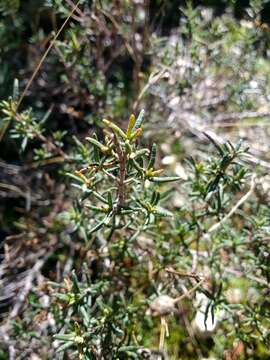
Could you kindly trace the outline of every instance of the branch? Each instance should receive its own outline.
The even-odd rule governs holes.
[[[204,235],[204,236],[206,239],[208,235],[214,232],[219,229],[221,225],[227,221],[238,209],[251,195],[253,192],[255,188],[255,174],[252,175],[252,176],[250,188],[248,192],[242,197],[230,211],[227,215],[225,215],[223,219],[222,219],[217,223],[211,226],[209,230]]]

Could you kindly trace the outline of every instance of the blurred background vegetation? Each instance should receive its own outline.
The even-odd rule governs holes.
[[[73,12],[76,0],[0,0],[0,96],[1,106],[0,129],[0,315],[1,322],[0,343],[0,359],[127,359],[131,358],[172,359],[268,359],[270,338],[269,327],[269,289],[270,273],[269,222],[270,154],[269,150],[270,86],[270,1],[262,0],[179,1],[151,0],[81,0]],[[211,278],[212,288],[201,292],[208,298],[207,312],[221,312],[219,323],[213,330],[198,330],[193,321],[200,306],[197,298],[180,305],[177,315],[169,319],[169,335],[162,350],[158,341],[163,326],[141,308],[129,311],[144,318],[137,326],[137,340],[128,340],[127,344],[145,349],[145,353],[130,349],[108,354],[85,355],[79,347],[73,355],[67,351],[56,353],[59,344],[52,336],[69,327],[64,322],[63,305],[53,301],[53,291],[48,282],[61,283],[75,280],[71,275],[72,268],[79,274],[81,287],[86,283],[82,270],[84,262],[95,282],[100,270],[99,255],[92,255],[85,224],[76,230],[70,228],[75,218],[77,194],[65,173],[72,173],[88,160],[88,148],[83,147],[85,137],[95,133],[103,139],[103,118],[109,118],[122,128],[126,128],[130,113],[137,115],[145,108],[145,121],[141,145],[150,148],[154,141],[158,146],[156,165],[183,179],[180,185],[173,185],[174,195],[167,200],[166,206],[177,215],[171,223],[161,224],[151,235],[157,240],[156,261],[152,265],[161,278],[153,280],[154,293],[160,294],[172,284],[171,297],[176,289],[186,290],[193,283],[177,280],[160,270],[160,264],[188,271],[199,271]],[[198,245],[200,237],[225,216],[249,190],[252,174],[256,176],[256,184],[251,197],[219,231],[211,236],[210,244]],[[143,285],[134,269],[138,252],[134,252],[122,261],[132,279],[127,286],[138,288]],[[240,139],[249,152],[235,164],[233,154]],[[28,83],[52,40],[53,45],[33,80]],[[143,297],[152,297],[137,288],[134,292],[135,308]],[[75,312],[72,325],[75,332],[81,315]],[[140,247],[150,247],[147,236],[140,240]],[[67,23],[55,41],[54,37],[67,18]],[[224,165],[225,156],[230,158],[230,172]],[[199,265],[194,267],[194,256],[199,258]],[[122,328],[129,327],[123,320]]]

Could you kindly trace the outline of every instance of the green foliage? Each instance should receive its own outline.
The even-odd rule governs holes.
[[[80,196],[69,213],[63,214],[65,220],[70,224],[72,232],[76,231],[94,254],[95,267],[90,272],[85,264],[80,282],[75,274],[62,285],[53,284],[57,307],[58,326],[66,331],[54,337],[61,342],[57,346],[57,351],[66,351],[73,348],[73,355],[88,359],[111,356],[111,358],[143,358],[151,353],[151,342],[141,339],[140,333],[145,327],[154,326],[147,314],[148,305],[157,314],[174,312],[169,303],[178,293],[178,287],[183,280],[175,278],[172,285],[170,277],[166,276],[166,269],[173,267],[175,274],[189,273],[193,254],[193,242],[197,243],[197,251],[209,254],[198,267],[205,266],[210,269],[209,280],[212,285],[200,287],[202,292],[208,300],[205,317],[210,313],[213,319],[221,312],[226,313],[227,321],[223,321],[224,330],[230,331],[232,336],[246,342],[245,330],[240,324],[233,332],[230,322],[237,323],[237,311],[248,312],[253,320],[258,317],[257,304],[247,310],[245,303],[235,307],[224,294],[223,289],[227,288],[231,276],[222,276],[221,249],[225,248],[228,253],[244,246],[242,234],[234,235],[226,223],[222,227],[222,232],[213,235],[210,244],[204,236],[215,222],[222,217],[233,200],[233,194],[242,190],[247,175],[246,170],[239,160],[246,152],[240,144],[235,147],[229,143],[221,145],[212,140],[219,156],[204,164],[191,161],[192,174],[186,184],[192,191],[185,191],[191,197],[179,211],[168,210],[159,205],[159,201],[168,203],[167,190],[160,186],[164,183],[179,180],[175,177],[159,177],[160,170],[154,170],[156,148],[154,144],[151,151],[145,148],[138,149],[136,138],[140,133],[141,113],[137,120],[131,115],[126,132],[110,121],[104,120],[104,141],[100,143],[95,135],[86,139],[91,145],[84,156],[75,158],[84,167],[66,175],[76,182],[72,184],[80,191]],[[155,305],[164,294],[168,297],[167,304]],[[150,279],[146,277],[149,260],[152,266]],[[264,332],[264,326],[256,336]],[[77,142],[83,150],[85,145]],[[147,250],[148,242],[152,246]]]

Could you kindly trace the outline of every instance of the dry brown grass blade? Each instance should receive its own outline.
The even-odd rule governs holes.
[[[50,44],[45,52],[41,58],[32,75],[24,89],[19,99],[17,104],[16,111],[18,111],[18,109],[22,102],[27,92],[45,60],[52,47],[54,46],[55,42],[63,30],[70,19],[78,8],[79,5],[81,0],[78,0],[78,1],[69,14],[62,25],[53,38]],[[0,143],[3,138],[6,131],[9,125],[10,121],[8,121],[5,126],[1,129],[0,138]]]

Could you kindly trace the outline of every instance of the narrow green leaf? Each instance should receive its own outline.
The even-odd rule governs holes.
[[[77,276],[75,272],[75,270],[72,270],[71,274],[71,278],[73,282],[73,287],[75,292],[80,293],[81,293],[79,285],[79,282]]]
[[[111,191],[110,193],[109,191],[107,195],[108,199],[108,204],[111,210],[113,207],[113,203]]]
[[[97,140],[93,138],[89,137],[86,137],[87,142],[88,141],[96,147],[100,149],[103,153],[104,152],[108,151],[108,147],[105,146]]]
[[[84,180],[82,178],[71,173],[65,173],[66,176],[75,180],[81,183],[82,184],[84,184]]]
[[[148,165],[148,169],[149,169],[153,168],[155,163],[157,150],[157,147],[155,143],[154,142],[151,148],[150,159]]]
[[[80,308],[79,309],[82,315],[84,321],[86,325],[87,327],[90,321],[90,317],[85,307],[84,306],[80,306]]]
[[[126,135],[117,125],[110,121],[109,120],[103,119],[103,123],[109,127],[116,133],[125,140],[126,140],[127,136]]]
[[[67,349],[72,347],[74,344],[74,342],[72,341],[68,341],[66,342],[62,345],[56,350],[57,353],[67,350]]]
[[[144,117],[145,112],[143,108],[140,112],[138,117],[132,130],[133,130],[133,132],[137,130],[137,129],[141,127]]]
[[[149,182],[150,181],[157,183],[164,183],[177,181],[181,180],[181,177],[151,177],[153,178],[149,178]]]
[[[70,296],[65,294],[59,293],[54,294],[55,297],[60,300],[65,302],[69,302],[70,298]]]
[[[95,191],[92,192],[93,196],[94,196],[99,200],[104,203],[107,204],[108,204],[105,198],[97,192]]]
[[[130,137],[132,133],[132,131],[134,127],[136,120],[135,116],[133,113],[130,117],[127,130],[127,137]]]
[[[155,191],[154,191],[152,195],[151,202],[152,205],[154,206],[159,202],[160,198],[160,193]]]
[[[205,131],[204,134],[216,148],[219,152],[222,157],[224,155],[224,151],[220,145],[207,133]]]
[[[161,207],[157,207],[154,212],[155,215],[158,215],[164,217],[172,217],[173,215],[173,213],[169,211],[168,210]]]
[[[132,152],[130,155],[130,159],[134,159],[140,157],[149,153],[149,150],[147,149],[141,149],[135,152]]]
[[[95,226],[91,229],[90,228],[89,234],[91,234],[99,230],[103,226],[107,219],[107,217],[106,217],[102,220]]]
[[[57,340],[66,341],[70,341],[74,338],[74,334],[73,333],[71,334],[59,334],[53,335],[53,338]]]
[[[19,82],[17,78],[14,79],[13,88],[13,101],[17,101],[19,98]]]
[[[50,115],[52,111],[52,108],[49,108],[51,109],[47,109],[49,110],[47,111],[39,122],[39,124],[44,124],[46,122]]]

